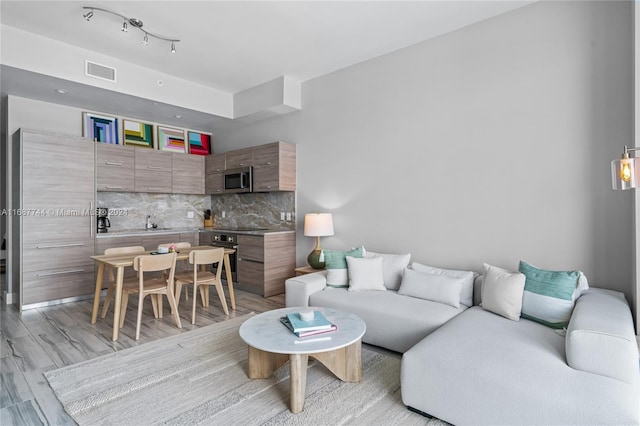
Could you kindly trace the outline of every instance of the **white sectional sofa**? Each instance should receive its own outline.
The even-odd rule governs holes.
[[[326,287],[326,272],[322,271],[286,280],[286,306],[325,306],[352,312],[363,318],[367,326],[364,342],[403,353],[401,376],[403,402],[411,409],[457,425],[474,424],[546,425],[551,424],[639,424],[640,418],[639,362],[637,345],[629,306],[621,293],[591,288],[577,299],[566,333],[523,318],[515,322],[479,307],[461,305],[457,308],[441,303],[399,294],[396,290],[378,291],[353,291]],[[480,304],[482,276],[475,279],[473,299],[475,306]]]

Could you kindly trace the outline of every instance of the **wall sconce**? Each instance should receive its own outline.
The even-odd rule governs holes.
[[[149,36],[158,39],[166,41],[171,43],[170,52],[175,54],[176,50],[175,43],[181,41],[175,38],[160,36],[152,33],[142,28],[143,24],[142,20],[135,18],[129,18],[116,12],[104,8],[83,6],[83,9],[90,10],[82,16],[88,21],[90,21],[94,15],[95,10],[111,14],[119,17],[123,19],[123,23],[121,29],[122,32],[128,32],[128,25],[138,29],[145,34],[142,43],[142,44],[147,45],[149,41]]]
[[[640,149],[640,147],[629,148],[629,147],[625,145],[623,154],[621,158],[611,162],[612,180],[612,186],[614,190],[624,190],[636,188],[637,184],[636,180],[637,158],[632,157],[630,158],[629,153]]]
[[[320,237],[334,235],[333,222],[331,213],[313,213],[311,214],[306,214],[304,222],[304,236],[315,236],[317,239],[315,247],[309,255],[307,259],[310,266],[315,269],[323,269],[326,263],[318,261],[322,250],[320,242]]]

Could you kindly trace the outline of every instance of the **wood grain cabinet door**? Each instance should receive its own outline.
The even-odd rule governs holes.
[[[135,188],[134,179],[134,167],[135,159],[134,148],[130,147],[100,143],[97,145],[96,158],[97,191],[126,192],[134,192]]]
[[[253,188],[254,192],[286,191],[296,191],[296,145],[283,142],[275,142],[273,143],[264,145],[253,148]]]
[[[246,167],[251,167],[252,163],[253,153],[252,148],[247,148],[238,150],[231,151],[226,153],[226,170]]]
[[[138,148],[135,151],[135,192],[160,193],[172,193],[172,153],[156,151],[148,149]]]
[[[177,153],[173,153],[172,166],[172,193],[177,194],[205,194],[205,189],[204,170],[205,160],[203,156]]]

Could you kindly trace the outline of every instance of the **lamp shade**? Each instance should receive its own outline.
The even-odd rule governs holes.
[[[331,213],[311,213],[305,215],[304,226],[304,236],[327,236],[334,235],[333,222]]]
[[[626,153],[621,159],[614,160],[611,162],[612,180],[612,188],[615,190],[622,190],[631,189],[636,187],[636,173],[637,165],[636,158],[629,158]]]

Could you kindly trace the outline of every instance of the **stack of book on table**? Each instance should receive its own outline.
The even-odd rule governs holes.
[[[337,326],[326,319],[326,317],[319,311],[314,311],[314,316],[312,320],[306,321],[302,319],[299,313],[289,313],[279,319],[291,332],[293,332],[298,337],[305,337],[332,332],[337,330]]]

